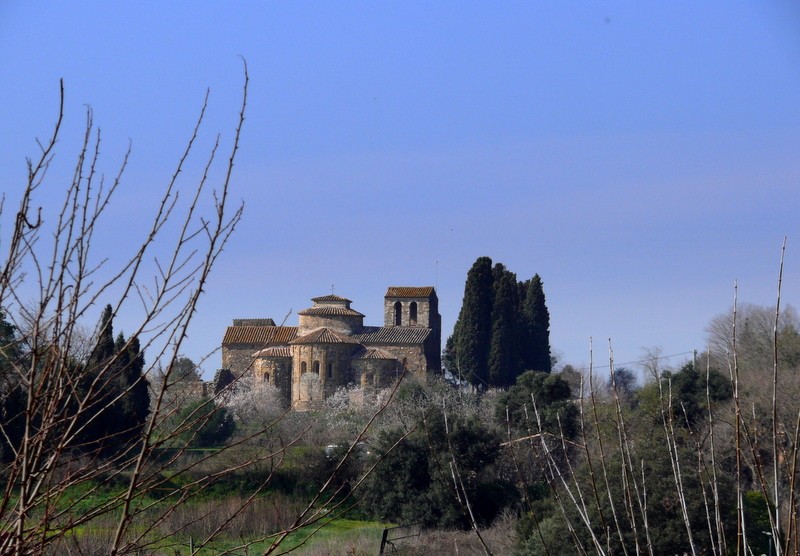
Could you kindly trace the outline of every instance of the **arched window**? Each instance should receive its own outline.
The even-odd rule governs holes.
[[[394,323],[396,326],[400,326],[402,322],[402,305],[400,301],[397,301],[394,305]]]
[[[409,324],[412,325],[416,325],[417,323],[417,303],[415,302],[411,302],[409,308]]]
[[[327,378],[332,378],[333,376],[333,364],[332,362],[328,362],[327,365]]]
[[[315,361],[313,362],[312,371],[313,373],[319,375],[320,369],[320,365],[319,361]]]
[[[270,374],[268,373],[264,373],[263,377],[263,381],[266,383],[269,383],[270,381]]]
[[[301,362],[301,375],[306,373],[307,371],[307,366],[306,362]]]

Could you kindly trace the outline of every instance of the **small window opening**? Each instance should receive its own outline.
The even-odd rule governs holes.
[[[327,378],[332,378],[333,376],[333,364],[332,362],[328,362],[327,365]]]
[[[313,363],[312,372],[315,374],[319,375],[320,369],[320,365],[319,361],[314,361]]]
[[[417,323],[417,304],[416,302],[412,302],[410,303],[409,312],[409,324],[412,325],[416,325]]]
[[[394,322],[395,326],[400,326],[402,322],[402,306],[401,302],[397,301],[394,305]]]
[[[301,375],[306,373],[307,371],[307,363],[305,362],[301,362]]]

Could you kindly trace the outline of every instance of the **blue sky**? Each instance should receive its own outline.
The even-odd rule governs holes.
[[[184,352],[195,360],[218,346],[227,324],[236,317],[282,316],[309,307],[311,297],[334,291],[353,300],[370,325],[382,322],[382,296],[389,285],[437,285],[446,336],[460,308],[466,272],[477,257],[488,255],[525,279],[541,274],[551,315],[551,345],[562,362],[582,366],[589,362],[589,338],[594,338],[595,364],[606,363],[610,337],[618,365],[638,360],[645,348],[660,347],[675,365],[705,346],[705,327],[711,318],[730,309],[736,280],[741,302],[774,304],[781,242],[788,236],[783,302],[798,305],[800,256],[800,11],[795,2],[610,2],[212,2],[76,3],[4,2],[0,6],[0,185],[11,201],[25,179],[25,157],[36,152],[35,138],[47,136],[56,113],[59,77],[65,79],[67,118],[48,196],[67,172],[89,105],[103,134],[104,171],[112,175],[130,139],[134,150],[112,218],[114,231],[94,247],[111,258],[129,243],[169,177],[208,88],[212,98],[203,138],[207,145],[217,131],[229,142],[239,106],[243,56],[251,74],[248,112],[232,192],[245,203],[244,218],[210,283]],[[204,366],[209,374],[220,364],[216,355]]]

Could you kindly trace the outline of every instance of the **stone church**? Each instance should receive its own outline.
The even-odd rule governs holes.
[[[253,372],[257,380],[263,380],[278,387],[295,410],[311,409],[342,386],[356,384],[366,389],[389,386],[405,370],[421,377],[441,370],[441,319],[438,309],[438,300],[434,287],[389,287],[384,298],[384,326],[365,326],[363,314],[351,308],[351,300],[335,295],[312,298],[313,306],[299,312],[298,326],[276,326],[272,319],[235,319],[226,331],[222,343],[222,365],[239,376],[247,372]]]

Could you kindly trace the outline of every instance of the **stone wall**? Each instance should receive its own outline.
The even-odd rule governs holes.
[[[292,368],[292,361],[291,357],[260,357],[255,359],[254,366],[255,376],[256,380],[265,380],[271,385],[279,388],[287,402],[291,402]]]
[[[316,375],[319,385],[319,393],[323,398],[333,394],[337,388],[348,384],[354,380],[351,370],[351,356],[359,346],[350,342],[340,344],[318,344],[314,345],[296,344],[291,346],[292,354],[294,363],[292,375],[292,405],[297,409],[307,409],[316,401],[314,391],[309,386],[310,378],[302,378],[307,374]]]
[[[427,337],[423,345],[423,349],[427,363],[427,371],[440,373],[442,369],[441,362],[441,335],[440,328],[437,328]]]
[[[362,389],[383,388],[391,386],[400,375],[402,371],[398,360],[376,359],[359,359],[353,361],[353,366],[356,382]]]
[[[384,306],[384,326],[397,326],[396,321],[396,304],[400,302],[401,310],[401,326],[417,326],[431,328],[431,313],[429,301],[425,299],[410,299],[386,298]],[[416,321],[412,323],[411,316],[411,304],[416,303],[417,309]]]
[[[327,328],[343,334],[349,335],[357,331],[363,327],[363,317],[342,315],[329,316],[319,315],[299,315],[299,321],[298,334],[301,336],[321,328]]]
[[[427,370],[427,363],[425,355],[423,351],[419,349],[419,346],[381,346],[381,348],[389,353],[398,360],[401,370],[404,366],[406,370],[418,376],[423,376]]]
[[[251,371],[253,367],[253,354],[266,346],[262,344],[236,344],[235,347],[222,346],[222,368],[231,370],[237,377]]]
[[[441,329],[440,317],[438,310],[438,301],[434,296],[430,299],[424,298],[402,298],[386,297],[384,305],[384,326],[396,326],[396,304],[400,302],[401,310],[401,326],[417,326],[439,330]],[[416,322],[411,321],[411,303],[416,303],[417,309]]]

